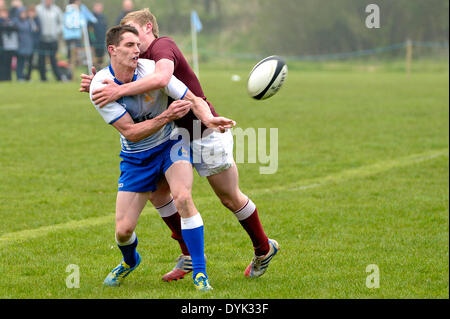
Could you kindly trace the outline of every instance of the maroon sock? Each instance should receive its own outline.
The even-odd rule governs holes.
[[[256,256],[263,256],[267,254],[270,249],[267,235],[265,233],[261,224],[256,206],[250,199],[247,204],[241,209],[234,214],[238,219],[243,228],[244,228],[250,237],[252,241]]]
[[[165,222],[170,229],[171,229],[172,233],[171,237],[176,240],[177,240],[180,246],[181,250],[184,255],[190,255],[189,251],[183,239],[181,231],[181,218],[178,212],[168,217],[163,217],[164,222]]]

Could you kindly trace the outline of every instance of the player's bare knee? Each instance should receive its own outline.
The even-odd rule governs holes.
[[[246,198],[243,198],[237,193],[232,196],[228,194],[219,195],[219,198],[222,204],[228,209],[233,212],[234,212],[238,210],[243,207],[243,206],[247,200]]]
[[[168,203],[172,200],[172,196],[169,191],[169,193],[162,194],[154,193],[150,193],[149,197],[149,201],[156,207],[160,207],[163,206]]]
[[[186,189],[175,194],[173,194],[174,201],[176,206],[178,210],[183,211],[187,210],[190,205],[192,202],[192,198],[191,193],[190,191]]]
[[[133,234],[133,232],[116,232],[116,238],[118,242],[126,242],[130,240]]]
[[[135,229],[131,225],[127,225],[121,224],[123,225],[117,225],[116,228],[116,237],[119,242],[125,242],[129,240],[132,236]]]
[[[235,206],[234,202],[233,201],[233,200],[228,197],[221,197],[220,199],[222,204],[228,209],[233,211]]]

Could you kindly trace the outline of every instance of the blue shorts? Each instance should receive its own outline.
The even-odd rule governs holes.
[[[148,192],[152,192],[156,191],[158,182],[167,170],[177,161],[188,161],[193,163],[189,145],[181,141],[168,140],[162,144],[147,151],[136,153],[126,153],[122,151],[120,155],[122,159],[120,166],[121,174],[119,180],[119,184],[118,191],[141,193]]]

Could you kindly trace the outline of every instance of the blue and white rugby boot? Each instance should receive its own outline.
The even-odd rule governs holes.
[[[194,279],[194,285],[197,290],[204,291],[204,292],[208,291],[213,290],[213,289],[209,283],[208,277],[204,274],[202,273],[198,273]]]
[[[127,276],[140,265],[141,261],[141,256],[136,251],[137,257],[137,261],[135,266],[134,267],[130,267],[130,266],[126,264],[124,260],[122,260],[120,264],[110,272],[106,278],[105,277],[104,284],[106,286],[115,287],[119,286],[126,276]]]
[[[249,278],[256,278],[262,276],[268,268],[270,262],[280,249],[279,244],[274,239],[269,239],[269,246],[270,248],[268,253],[264,256],[254,256],[252,261],[245,270],[244,275]]]

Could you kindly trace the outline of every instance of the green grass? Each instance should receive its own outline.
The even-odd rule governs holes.
[[[196,176],[193,195],[204,220],[208,274],[215,289],[210,294],[199,295],[189,279],[169,284],[160,281],[161,276],[172,267],[179,252],[176,243],[154,209],[147,206],[138,224],[139,250],[143,257],[141,267],[118,289],[103,289],[102,282],[108,271],[122,259],[114,241],[114,214],[117,178],[119,174],[119,135],[102,120],[84,94],[77,93],[77,83],[1,83],[0,126],[1,145],[0,166],[0,298],[266,298],[289,299],[318,298],[449,298],[449,106],[448,73],[413,73],[409,77],[402,73],[368,72],[314,72],[294,66],[283,89],[273,98],[260,102],[251,100],[246,94],[244,81],[231,82],[232,73],[246,79],[249,67],[225,67],[205,66],[200,73],[205,92],[220,114],[235,119],[241,128],[279,128],[279,163],[276,175],[259,175],[260,164],[239,164],[241,189],[257,204],[266,233],[280,242],[281,250],[264,276],[256,280],[247,280],[242,273],[252,257],[251,242],[232,214],[222,207],[205,180]],[[66,289],[66,268],[70,263],[80,266],[80,289]],[[368,264],[377,264],[380,270],[380,289],[368,289],[365,284]]]

